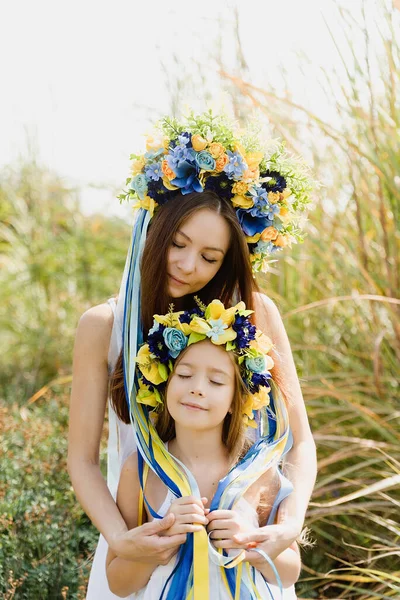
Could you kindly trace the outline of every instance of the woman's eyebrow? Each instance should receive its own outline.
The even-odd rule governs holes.
[[[206,247],[203,249],[207,250],[210,250],[217,251],[223,254],[223,255],[225,254],[224,252],[221,248],[213,247]],[[178,233],[184,237],[190,242],[192,242],[191,238],[184,233],[183,231],[179,230],[177,230],[177,234]]]

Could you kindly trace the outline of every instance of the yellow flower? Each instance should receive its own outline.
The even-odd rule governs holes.
[[[207,320],[216,320],[220,319],[227,325],[231,325],[233,322],[236,309],[237,308],[233,307],[226,309],[223,304],[220,300],[213,300],[207,307],[206,311],[205,316]]]
[[[272,204],[273,204],[277,203],[280,198],[280,193],[278,192],[272,192],[271,190],[268,194],[268,201]]]
[[[252,197],[248,196],[239,195],[235,195],[231,200],[234,206],[239,207],[246,209],[250,208],[254,205],[254,201]]]
[[[156,207],[158,206],[154,199],[146,195],[142,200],[139,199],[133,207],[134,208],[144,208],[144,209],[149,211],[152,217]]]
[[[174,190],[178,189],[177,186],[175,186],[171,183],[167,177],[163,177],[163,183],[166,188],[170,190]]]
[[[263,157],[263,153],[261,152],[250,152],[245,155],[245,159],[249,169],[254,169],[258,168],[261,161]]]
[[[287,216],[288,212],[288,207],[286,206],[281,206],[280,209],[279,216],[283,216],[283,217]]]
[[[250,342],[250,346],[256,349],[262,353],[262,354],[266,355],[270,352],[273,347],[273,343],[271,339],[259,330],[257,330],[255,339]],[[267,362],[267,370],[270,370],[274,365],[272,358],[268,356],[265,356],[266,360],[269,359],[272,361],[272,364]]]
[[[222,172],[224,168],[229,161],[229,158],[227,154],[225,153],[223,153],[217,160],[216,158],[216,163],[215,170],[218,172]]]
[[[284,236],[286,235],[279,234],[275,240],[274,239],[274,244],[279,247],[283,247],[282,248],[287,246],[291,243],[290,242],[289,236]]]
[[[260,173],[258,167],[253,167],[255,168],[249,168],[243,172],[243,179],[250,182],[259,179],[260,175]]]
[[[194,150],[199,152],[203,150],[207,147],[208,141],[198,134],[194,134],[191,139],[192,145]]]
[[[167,327],[177,328],[181,329],[181,325],[182,325],[179,320],[179,316],[184,312],[182,311],[178,311],[180,312],[175,312],[169,313],[165,315],[154,315],[154,320],[163,325]]]
[[[190,323],[190,330],[196,333],[204,334],[205,335],[209,332],[211,328],[210,326],[205,319],[204,319],[200,317],[196,316],[194,317],[193,317]]]
[[[234,151],[238,152],[242,155],[243,159],[246,155],[246,152],[243,145],[239,142],[235,142],[234,147]]]
[[[256,243],[260,240],[261,234],[262,233],[257,233],[253,236],[246,236],[246,239],[247,243]],[[250,256],[260,256],[258,255],[254,255],[254,254]]]
[[[165,158],[162,162],[162,171],[166,178],[168,178],[168,180],[174,179],[176,176],[176,175],[172,169],[170,168],[166,159]]]
[[[145,378],[155,385],[158,385],[166,381],[167,377],[163,376],[160,372],[158,365],[154,357],[151,353],[148,344],[141,347],[137,355],[136,362],[138,363],[140,371],[142,372]]]
[[[225,154],[225,149],[223,145],[220,143],[216,142],[212,142],[209,146],[208,150],[214,159],[218,159],[224,152]]]
[[[284,200],[291,196],[292,192],[289,188],[285,188],[281,193],[280,195],[282,200]]]
[[[158,404],[162,404],[162,400],[160,394],[154,387],[152,392],[147,385],[139,378],[139,389],[136,396],[138,402],[155,408]]]
[[[136,175],[141,172],[145,165],[146,161],[143,155],[138,159],[133,161],[132,164],[131,168],[133,176],[134,175]]]
[[[259,410],[264,407],[268,406],[270,402],[269,394],[270,388],[265,386],[260,386],[259,391],[252,396],[253,402],[253,410]]]
[[[165,149],[165,142],[164,138],[159,135],[150,135],[147,137],[146,144],[146,149],[148,152],[151,151],[155,151],[160,149],[161,148]]]
[[[278,230],[274,227],[272,226],[268,226],[261,234],[261,240],[265,242],[273,240],[278,236]]]
[[[234,194],[243,195],[248,191],[249,187],[249,186],[246,182],[242,181],[238,181],[237,183],[236,181],[232,187],[232,191]]]

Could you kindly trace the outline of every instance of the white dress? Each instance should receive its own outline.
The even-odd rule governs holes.
[[[159,600],[160,596],[165,584],[175,565],[176,557],[173,557],[170,562],[166,565],[159,566],[154,570],[146,587],[138,592],[127,597],[130,600]],[[267,584],[260,573],[256,571],[256,577],[255,582],[258,592],[263,600],[296,600],[296,596],[294,586],[283,590],[283,595],[281,596],[278,586]],[[219,567],[209,560],[209,578],[210,600],[231,600],[231,597],[227,591],[222,580]],[[245,498],[241,498],[236,506],[236,510],[242,512],[247,518],[253,527],[258,527],[258,519],[256,511]],[[174,498],[172,492],[168,491],[165,499],[161,507],[157,512],[161,516],[165,516]]]
[[[120,421],[109,403],[108,405],[109,429],[107,464],[107,483],[114,500],[116,496],[121,468],[127,458],[136,448],[132,426]],[[105,566],[108,547],[104,537],[100,535],[94,557],[87,590],[86,600],[119,600],[117,596],[110,591],[107,580]],[[113,311],[114,319],[108,357],[109,372],[111,373],[114,368],[122,346],[122,310],[123,303],[120,293],[118,307],[114,298],[108,301]],[[147,586],[136,594],[129,596],[129,600],[158,600],[161,590],[173,567],[175,559],[174,557],[168,565],[156,567]],[[230,600],[220,578],[219,567],[210,562],[210,586],[212,590],[210,597],[214,600]],[[269,600],[281,598],[279,590],[276,586],[269,585],[270,593],[261,574],[257,573],[257,584],[260,588],[261,597]],[[255,526],[258,526],[257,516],[254,510],[246,500],[242,499],[237,505],[237,509],[253,512],[251,518],[255,519]],[[174,496],[169,492],[158,514],[162,515],[166,514]],[[282,599],[287,600],[296,600],[296,595],[293,586],[285,590]]]

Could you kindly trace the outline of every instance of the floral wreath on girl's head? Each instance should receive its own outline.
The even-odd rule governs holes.
[[[180,122],[176,119],[166,117],[156,124],[155,133],[147,138],[146,153],[139,155],[132,154],[132,176],[125,181],[128,189],[117,197],[121,200],[132,199],[136,201],[135,207],[143,207],[152,214],[156,208],[175,196],[178,189],[183,195],[193,192],[213,191],[226,200],[231,201],[249,246],[253,271],[266,271],[268,267],[267,257],[282,248],[303,240],[299,223],[301,213],[309,203],[313,182],[305,165],[287,153],[283,142],[274,141],[264,145],[256,133],[250,129],[241,134],[225,116],[213,114],[211,110],[199,115],[191,114]]]
[[[169,376],[173,371],[175,361],[183,350],[190,345],[207,339],[216,345],[223,347],[237,356],[241,377],[248,392],[248,397],[243,407],[243,417],[246,425],[257,427],[254,418],[254,411],[269,405],[269,381],[271,377],[269,370],[275,365],[268,353],[273,346],[271,340],[251,323],[249,316],[254,311],[246,310],[244,302],[239,302],[236,306],[226,309],[218,299],[206,306],[197,300],[197,307],[187,311],[173,312],[173,306],[167,315],[155,315],[153,326],[149,332],[147,342],[140,349],[136,358],[139,372],[139,387],[136,400],[156,410],[163,403],[162,394]]]

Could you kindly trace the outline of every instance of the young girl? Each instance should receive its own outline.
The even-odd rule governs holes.
[[[109,548],[106,566],[110,590],[118,596],[154,600],[161,598],[185,599],[192,588],[203,598],[228,599],[230,591],[235,598],[280,598],[278,583],[285,588],[283,598],[295,598],[293,585],[299,576],[300,558],[296,544],[285,550],[272,562],[256,552],[245,552],[234,540],[235,535],[251,531],[273,519],[279,502],[288,491],[284,489],[287,483],[276,468],[287,442],[288,428],[286,408],[277,395],[269,397],[270,373],[266,370],[274,365],[272,359],[264,354],[273,344],[250,324],[243,302],[226,311],[220,301],[214,301],[207,307],[200,305],[199,309],[156,317],[146,345],[140,349],[137,359],[140,371],[139,390],[131,410],[134,414],[139,453],[133,452],[124,463],[118,488],[117,503],[129,529],[137,528],[142,505],[140,480],[143,476],[142,457],[146,458],[152,468],[144,485],[146,521],[152,521],[154,516],[174,515],[175,523],[164,536],[183,536],[179,552],[166,564],[146,564],[123,560]],[[203,570],[200,582],[191,573],[191,546],[192,538],[202,534],[205,526],[214,545],[210,549],[208,582]],[[246,562],[231,570],[220,567],[237,556]],[[255,445],[245,437],[245,424],[254,426]],[[180,494],[182,479],[188,479],[191,495]],[[218,553],[215,548],[228,550],[226,557]],[[155,408],[155,418],[148,415]],[[174,467],[178,473],[173,480]],[[205,586],[201,595],[200,585]]]
[[[250,255],[255,269],[263,268],[267,248],[273,251],[285,243],[283,221],[288,228],[306,200],[309,178],[290,161],[280,146],[275,145],[263,154],[253,133],[246,132],[241,141],[225,120],[208,113],[188,119],[184,124],[174,123],[160,139],[148,138],[147,153],[133,162],[133,179],[128,181],[129,192],[140,204],[117,306],[114,300],[92,308],[83,315],[79,323],[75,342],[70,417],[68,467],[76,496],[101,534],[90,577],[87,600],[113,600],[114,595],[109,591],[104,568],[107,545],[111,546],[117,555],[128,560],[157,561],[167,559],[180,543],[180,535],[166,539],[158,535],[173,522],[173,516],[129,531],[114,501],[122,463],[135,448],[123,381],[124,363],[122,355],[123,329],[127,319],[146,335],[154,313],[165,313],[172,298],[178,308],[191,307],[196,292],[205,303],[219,297],[227,306],[240,299],[255,310],[255,323],[273,340],[275,349],[272,376],[280,385],[287,399],[293,446],[287,455],[286,471],[295,491],[281,504],[276,525],[258,530],[258,542],[271,557],[277,556],[299,535],[314,482],[316,469],[315,448],[287,335],[279,312],[273,301],[259,292],[252,275]],[[108,467],[106,484],[99,468],[99,447],[110,382],[112,397],[109,413]],[[162,169],[171,177],[168,160],[176,161],[177,180],[167,181]],[[133,258],[142,256],[141,272],[131,268]],[[130,341],[135,336],[125,333],[125,351],[131,355]]]

